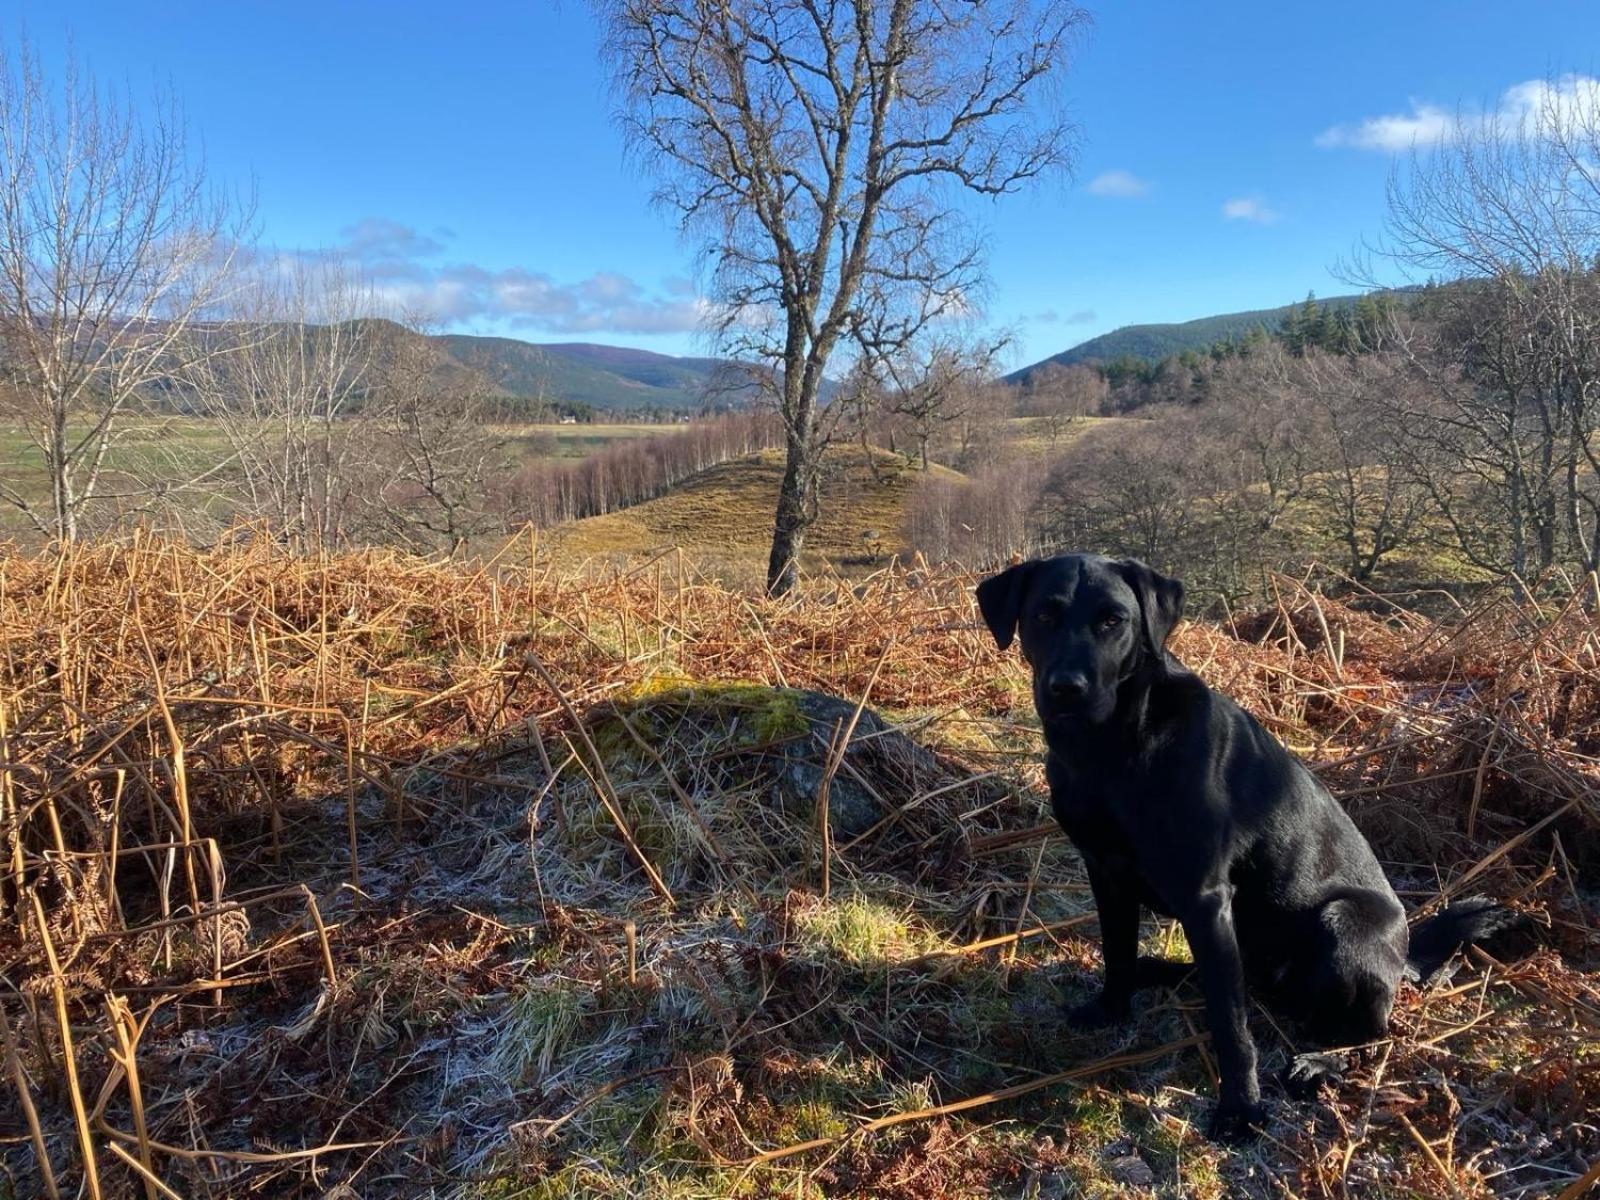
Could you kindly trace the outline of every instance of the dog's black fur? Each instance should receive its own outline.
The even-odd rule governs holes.
[[[1100,994],[1071,1013],[1076,1024],[1093,1026],[1125,1020],[1135,989],[1174,983],[1191,967],[1136,955],[1141,905],[1182,923],[1199,975],[1222,1078],[1212,1137],[1243,1138],[1262,1116],[1255,1050],[1247,1025],[1247,980],[1267,994],[1320,1046],[1351,1046],[1383,1036],[1400,979],[1431,977],[1462,944],[1489,936],[1517,920],[1507,909],[1476,899],[1453,905],[1421,925],[1408,940],[1406,915],[1367,842],[1331,794],[1254,719],[1177,662],[1164,646],[1183,609],[1184,587],[1138,561],[1074,555],[1018,564],[978,585],[979,609],[1003,651],[1019,635],[1048,749],[1047,774],[1055,816],[1083,856],[1100,919],[1105,975]],[[1327,1055],[1301,1055],[1290,1072],[1290,1084],[1314,1088],[1338,1063]]]

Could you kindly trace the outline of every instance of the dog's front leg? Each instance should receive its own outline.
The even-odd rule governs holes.
[[[1214,1140],[1237,1141],[1251,1136],[1251,1126],[1259,1124],[1264,1117],[1256,1068],[1256,1051],[1247,1026],[1248,1001],[1243,966],[1234,926],[1230,889],[1225,885],[1203,889],[1190,910],[1179,915],[1199,970],[1206,1002],[1208,1021],[1219,1061],[1220,1095],[1209,1133]]]
[[[1137,895],[1126,872],[1113,869],[1097,857],[1086,854],[1084,859],[1097,908],[1101,934],[1104,975],[1102,989],[1096,997],[1069,1010],[1068,1021],[1081,1028],[1096,1028],[1125,1021],[1130,1013],[1130,998],[1137,985],[1137,954],[1140,909]]]

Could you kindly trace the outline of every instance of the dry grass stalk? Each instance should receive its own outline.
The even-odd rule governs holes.
[[[92,1200],[101,1200],[98,1166],[78,1072],[77,1056],[71,1027],[66,988],[53,940],[37,891],[30,894],[41,943],[48,964],[50,985],[54,1002],[57,1031],[62,1051],[61,1059],[69,1099],[78,1134],[85,1185]]]
[[[928,1120],[1011,1100],[1046,1088],[1079,1081],[1113,1070],[1146,1064],[1182,1049],[1198,1045],[1203,1039],[1199,1036],[1190,1036],[1148,1050],[1106,1057],[1068,1070],[1047,1075],[1010,1087],[945,1104],[868,1120],[852,1132],[852,1136],[863,1136],[910,1122]],[[768,1163],[832,1146],[841,1140],[841,1137],[818,1138],[758,1153],[745,1164]]]
[[[155,1175],[142,1092],[139,1077],[136,1050],[143,1029],[123,998],[114,994],[107,997],[107,1007],[111,1028],[116,1040],[116,1048],[113,1052],[113,1060],[126,1077],[135,1133],[138,1139],[138,1154],[139,1172],[144,1182],[146,1194],[152,1199],[165,1188]],[[113,1142],[109,1144],[116,1153],[121,1151]]]
[[[154,1174],[147,1160],[140,1158],[135,1158],[114,1141],[107,1141],[104,1146],[114,1156],[122,1160],[146,1185],[147,1195],[165,1197],[169,1200],[185,1200],[182,1196],[164,1183],[161,1179]]]
[[[59,1200],[60,1194],[26,1073],[23,1067],[10,1021],[3,1006],[0,1006],[0,1034],[3,1038],[8,1070],[18,1097],[18,1102],[26,1121],[42,1186],[51,1200]]]
[[[649,858],[639,846],[618,803],[616,792],[606,770],[604,760],[568,697],[537,658],[529,656],[528,662],[555,694],[584,744],[590,756],[586,764],[580,758],[580,766],[587,771],[591,771],[596,790],[619,833],[650,881],[652,887],[670,908],[676,904],[672,893]]]

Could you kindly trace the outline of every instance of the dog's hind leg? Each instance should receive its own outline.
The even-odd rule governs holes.
[[[1303,1027],[1310,1041],[1319,1048],[1352,1047],[1384,1036],[1405,961],[1405,916],[1397,901],[1378,893],[1356,892],[1331,901],[1318,912],[1316,932],[1306,940],[1289,974],[1285,996],[1291,1013]],[[1346,1068],[1343,1051],[1305,1052],[1294,1057],[1283,1079],[1289,1093],[1303,1099],[1314,1094],[1323,1082],[1338,1082]]]

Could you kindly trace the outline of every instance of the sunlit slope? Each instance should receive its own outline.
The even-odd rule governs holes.
[[[783,452],[768,450],[715,466],[685,481],[664,497],[612,514],[586,519],[550,531],[544,542],[560,561],[574,563],[593,557],[643,555],[678,546],[692,552],[697,562],[753,572],[765,568],[783,467]],[[830,448],[826,456],[819,518],[809,533],[802,561],[806,568],[868,566],[904,549],[902,531],[907,504],[925,475],[898,455],[851,446]],[[959,478],[958,473],[935,464],[929,471],[934,477]]]

